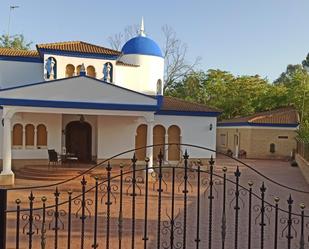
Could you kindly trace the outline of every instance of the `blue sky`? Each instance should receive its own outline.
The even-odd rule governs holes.
[[[159,43],[162,43],[162,36],[161,27],[166,24],[172,27],[176,31],[179,38],[188,45],[188,60],[192,60],[199,55],[203,58],[199,67],[204,70],[213,69],[219,69],[226,70],[238,75],[246,74],[251,75],[258,74],[271,80],[276,79],[288,64],[300,63],[309,51],[309,0],[303,0],[198,0],[186,1],[180,0],[130,1],[74,0],[55,0],[51,1],[39,0],[1,0],[0,5],[0,33],[6,33],[10,5],[20,5],[20,8],[12,12],[11,33],[23,33],[28,40],[38,43],[72,40],[82,40],[109,47],[108,36],[123,30],[127,25],[139,23],[142,15],[145,20],[145,27],[147,34]]]

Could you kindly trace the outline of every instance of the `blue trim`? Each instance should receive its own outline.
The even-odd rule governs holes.
[[[25,62],[42,63],[43,63],[43,60],[39,57],[30,57],[14,56],[0,56],[0,62],[1,60],[6,61],[12,61]]]
[[[71,108],[82,109],[115,110],[139,111],[153,111],[157,110],[157,105],[149,105],[129,104],[125,104],[103,103],[98,103],[80,102],[60,101],[38,100],[22,99],[18,99],[0,98],[0,105],[5,106],[27,106],[38,107],[61,108]]]
[[[119,58],[119,55],[108,55],[93,53],[86,53],[70,51],[63,51],[59,50],[47,49],[37,48],[42,58],[45,53],[55,55],[67,56],[74,57],[90,58],[95,59],[100,59],[115,60]]]
[[[192,111],[182,111],[164,110],[160,110],[156,112],[155,115],[165,115],[182,116],[199,116],[212,117],[216,117],[220,115],[222,113],[218,112],[210,112]]]
[[[244,126],[261,127],[286,127],[295,128],[300,124],[282,124],[264,123],[258,123],[240,122],[237,122],[233,123],[218,123],[217,126],[220,127],[227,127]]]
[[[149,98],[156,99],[156,97],[142,93],[131,90],[117,85],[94,78],[86,75],[85,76],[79,75],[80,76],[75,76],[67,78],[62,78],[54,80],[38,82],[36,83],[32,83],[30,84],[17,86],[8,88],[0,89],[0,92],[5,91],[17,89],[22,88],[29,87],[42,84],[51,84],[58,81],[65,80],[63,81],[76,78],[81,77],[89,78],[89,79],[97,81],[103,84],[107,84],[113,87],[115,87],[132,93],[144,96]]]

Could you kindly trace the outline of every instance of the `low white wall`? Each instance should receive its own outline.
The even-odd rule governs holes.
[[[27,113],[16,113],[12,119],[12,129],[13,129],[14,124],[18,123],[22,124],[24,129],[27,124],[32,124],[36,127],[40,124],[44,124],[47,129],[47,148],[37,149],[39,148],[30,148],[12,149],[12,159],[48,159],[48,154],[47,149],[54,149],[58,152],[61,152],[61,131],[62,125],[61,118],[62,118],[61,114],[49,114]],[[1,126],[1,134],[3,128]],[[2,135],[1,140],[2,142]]]

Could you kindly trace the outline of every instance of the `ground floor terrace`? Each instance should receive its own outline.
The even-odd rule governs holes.
[[[98,163],[120,152],[136,148],[143,148],[117,157],[118,162],[127,160],[128,162],[135,152],[139,164],[147,156],[150,160],[150,166],[157,163],[157,156],[161,150],[164,155],[164,160],[170,163],[176,163],[181,159],[182,148],[176,145],[167,145],[145,148],[146,145],[170,143],[180,144],[182,142],[191,143],[195,142],[211,149],[215,149],[215,131],[208,128],[216,123],[215,117],[191,117],[160,115],[156,115],[152,112],[112,110],[101,110],[29,107],[18,106],[20,107],[5,107],[2,111],[2,121],[3,125],[0,129],[0,137],[2,141],[0,148],[3,168],[0,178],[3,184],[11,182],[14,170],[29,165],[48,165],[50,160],[48,150],[55,150],[64,161],[66,155],[72,155],[78,159],[78,163]],[[192,157],[202,158],[198,151],[192,151]],[[211,151],[203,154],[204,159],[210,158]]]
[[[32,179],[17,178],[16,187],[33,187],[33,189],[8,190],[8,206],[7,239],[7,248],[29,248],[29,240],[33,248],[57,248],[205,248],[234,248],[236,242],[236,248],[261,248],[261,244],[266,248],[273,248],[276,242],[278,248],[287,248],[288,243],[293,248],[307,248],[308,227],[302,224],[302,216],[306,225],[308,218],[305,206],[309,205],[308,192],[309,188],[299,169],[290,166],[289,162],[276,160],[244,160],[242,161],[262,174],[257,174],[245,165],[232,159],[219,156],[212,166],[208,164],[193,165],[190,157],[190,148],[186,147],[190,158],[180,162],[175,169],[172,165],[157,167],[154,172],[150,173],[145,162],[143,166],[138,166],[131,162],[120,165],[116,161],[104,164],[69,182],[54,186],[55,181],[36,180],[36,185],[50,185],[43,188],[35,188]],[[37,208],[30,214],[30,207]],[[89,167],[84,165],[80,170],[85,170]],[[18,207],[23,211],[16,212]],[[306,215],[301,215],[302,209]],[[291,200],[287,201],[291,193]]]

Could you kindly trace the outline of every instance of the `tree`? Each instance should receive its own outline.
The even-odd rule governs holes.
[[[309,120],[309,102],[307,99],[309,95],[309,76],[307,72],[302,65],[298,64],[299,65],[288,65],[287,70],[283,73],[281,75],[274,83],[278,86],[279,84],[287,89],[287,104],[295,106],[301,115],[301,121],[305,120]]]
[[[112,35],[108,37],[108,41],[109,41],[111,47],[116,50],[121,50],[121,49],[125,42],[134,37],[138,35],[139,31],[139,27],[136,23],[135,25],[130,25],[125,27],[123,32],[120,32]]]
[[[22,50],[30,50],[32,43],[32,42],[27,43],[23,35],[22,34],[18,34],[13,36],[4,35],[0,36],[0,47],[5,48],[12,48]]]
[[[266,80],[257,75],[253,76],[235,76],[228,72],[219,70],[208,70],[208,73],[200,72],[193,72],[184,77],[184,79],[177,83],[173,84],[171,88],[167,92],[166,94],[191,101],[208,105],[222,110],[223,112],[220,118],[227,119],[247,115],[270,108],[267,104],[277,107],[271,100],[268,100],[269,96],[273,96],[272,92],[274,88]]]
[[[193,72],[196,67],[199,63],[202,58],[198,57],[192,63],[188,63],[186,59],[187,55],[187,49],[188,49],[187,45],[180,40],[177,36],[175,31],[169,26],[165,24],[162,28],[164,39],[163,54],[165,61],[164,85],[164,91],[170,88],[173,84],[182,79],[187,75]]]
[[[164,43],[162,47],[163,51],[162,50],[165,61],[164,78],[164,91],[166,91],[175,83],[179,81],[189,74],[192,73],[200,61],[201,59],[200,57],[196,58],[193,63],[189,63],[186,58],[188,49],[187,45],[180,40],[177,36],[175,31],[167,25],[162,27],[162,31],[164,39]],[[123,32],[118,33],[113,35],[108,38],[110,45],[113,49],[120,50],[124,43],[131,38],[136,36],[139,32],[139,25],[132,25],[126,27]]]
[[[300,127],[297,131],[297,138],[307,144],[309,144],[309,120],[305,120],[300,126]]]

